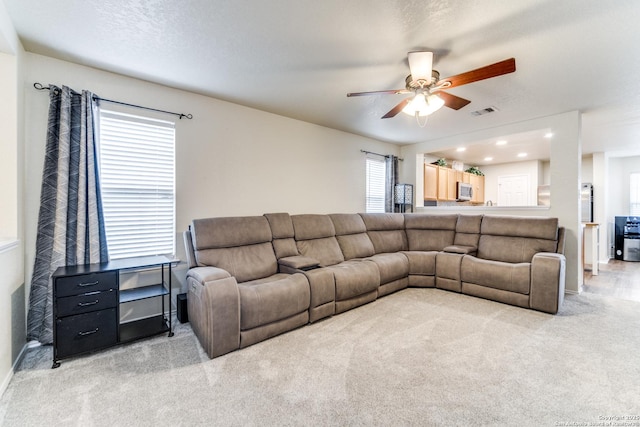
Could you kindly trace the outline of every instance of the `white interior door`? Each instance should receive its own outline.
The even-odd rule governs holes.
[[[498,176],[498,206],[525,206],[529,205],[529,187],[530,178],[528,174],[521,175],[514,175]]]

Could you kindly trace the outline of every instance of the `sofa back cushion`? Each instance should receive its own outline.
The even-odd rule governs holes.
[[[291,215],[294,231],[294,237],[299,254],[317,260],[320,266],[328,266],[337,264],[345,260],[336,238],[335,233],[335,229],[333,223],[328,215],[311,214]]]
[[[454,214],[443,215],[421,214],[405,214],[405,225],[409,251],[441,251],[446,247],[454,244],[456,226],[458,219],[458,215]]]
[[[456,224],[456,232],[454,241],[454,245],[461,246],[478,247],[483,215],[459,215]]]
[[[277,273],[277,262],[271,242],[272,236],[268,221],[264,216],[253,216],[249,217],[227,217],[200,219],[192,221],[191,232],[197,266],[213,266],[221,268],[229,272],[239,282],[243,282],[267,277]]]
[[[404,214],[398,213],[362,213],[361,216],[365,224],[369,238],[373,244],[375,253],[386,253],[403,251],[408,249],[407,239],[405,231],[405,219]]]
[[[359,214],[331,214],[330,217],[334,225],[337,240],[344,257],[347,260],[355,258],[363,258],[371,256],[375,253],[373,245],[369,237],[366,232],[366,227],[362,218]]]
[[[515,263],[530,262],[535,254],[539,252],[557,252],[558,222],[557,218],[534,217],[490,216],[486,215],[482,218],[481,231],[478,248],[478,258]]]
[[[273,238],[272,242],[276,257],[278,260],[282,258],[299,255],[294,238],[294,232],[293,223],[289,214],[287,213],[269,213],[264,215],[268,221],[270,226]]]

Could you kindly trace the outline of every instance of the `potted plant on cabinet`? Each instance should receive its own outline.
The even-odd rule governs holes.
[[[475,166],[473,166],[465,170],[465,172],[480,176],[484,176],[484,173]]]

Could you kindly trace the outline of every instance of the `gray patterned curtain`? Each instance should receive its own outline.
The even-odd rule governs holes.
[[[64,86],[60,88],[50,85],[50,101],[45,158],[36,244],[36,253],[33,276],[31,283],[27,324],[27,339],[47,344],[52,342],[52,285],[50,277],[58,266],[88,263],[106,262],[108,257],[98,177],[96,137],[94,130],[95,105],[92,93],[84,90],[81,95]]]
[[[394,212],[395,208],[395,197],[394,193],[395,189],[395,186],[398,181],[398,157],[390,155],[385,156],[386,169],[385,196],[385,212]]]

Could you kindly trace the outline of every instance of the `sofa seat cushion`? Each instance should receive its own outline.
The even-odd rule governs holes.
[[[378,268],[380,275],[380,284],[385,284],[399,279],[406,278],[409,274],[409,261],[404,253],[398,252],[400,253],[386,253],[374,255],[366,259],[375,263]]]
[[[351,260],[329,267],[333,273],[335,280],[336,301],[346,300],[352,298],[377,290],[380,284],[380,274],[378,268],[375,263],[367,260]]]
[[[247,330],[293,316],[308,309],[310,304],[310,296],[309,283],[303,274],[298,273],[293,275],[283,274],[276,274],[270,277],[238,284],[241,310],[241,330]]]
[[[409,275],[413,275],[434,276],[436,273],[436,259],[437,251],[407,251],[402,253],[407,257],[409,264]]]
[[[531,263],[508,263],[497,261],[487,260],[468,255],[465,255],[462,260],[461,267],[461,281],[464,282],[506,291],[528,295],[530,290],[530,277]]]

